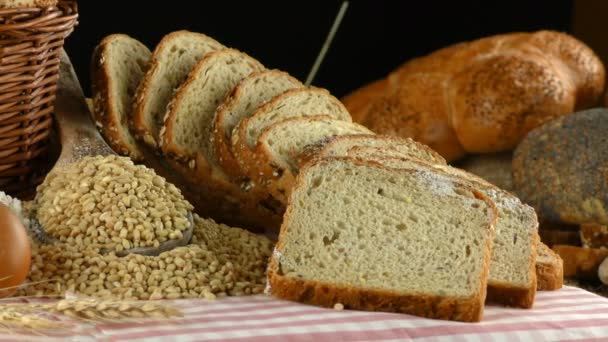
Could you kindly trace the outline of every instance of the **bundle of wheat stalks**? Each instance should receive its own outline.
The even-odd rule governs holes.
[[[16,303],[0,304],[0,332],[4,330],[11,331],[15,329],[41,330],[64,329],[72,322],[101,323],[131,321],[145,319],[167,319],[182,316],[182,312],[169,304],[158,302],[113,300],[94,298],[76,298],[63,299],[49,303]]]

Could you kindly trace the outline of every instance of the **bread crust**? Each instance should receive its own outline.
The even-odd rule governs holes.
[[[128,39],[133,40],[133,38],[124,34],[113,34],[104,38],[96,47],[93,52],[90,67],[93,100],[92,114],[95,122],[105,139],[115,152],[123,156],[127,156],[136,161],[141,161],[143,158],[143,154],[136,141],[134,146],[128,143],[122,133],[122,126],[129,132],[130,125],[128,117],[124,118],[125,122],[121,122],[118,113],[114,112],[114,108],[111,104],[121,100],[114,98],[113,93],[109,91],[112,81],[108,63],[105,63],[105,56],[106,50],[112,42],[117,39]]]
[[[327,307],[332,307],[337,303],[343,304],[345,308],[361,310],[397,312],[416,315],[431,318],[453,320],[467,322],[479,322],[483,315],[487,278],[489,271],[494,230],[497,213],[494,203],[481,193],[465,185],[460,184],[474,193],[477,198],[484,201],[493,212],[493,217],[486,228],[490,235],[486,242],[482,264],[483,269],[480,279],[480,288],[474,296],[466,298],[446,297],[422,294],[410,294],[404,295],[388,291],[333,285],[314,281],[298,279],[281,275],[279,267],[279,260],[283,246],[283,237],[288,233],[290,220],[293,210],[290,202],[287,208],[277,243],[268,268],[269,293],[278,298]],[[349,157],[329,157],[310,162],[307,167],[329,162],[333,160],[348,160],[356,164],[373,166],[379,168],[387,168],[378,163]],[[295,186],[303,186],[303,178],[298,176]]]

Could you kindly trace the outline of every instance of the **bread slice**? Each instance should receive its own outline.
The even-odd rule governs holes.
[[[127,156],[136,161],[142,160],[143,154],[137,142],[130,131],[130,123],[133,106],[133,97],[143,77],[151,56],[150,50],[143,44],[137,40],[125,34],[113,34],[104,38],[94,49],[91,62],[91,72],[93,107],[92,114],[104,138],[115,152],[123,156]]]
[[[299,175],[287,209],[277,244],[269,265],[269,293],[275,297],[328,307],[339,303],[350,309],[402,312],[432,318],[472,322],[480,320],[483,312],[496,214],[495,206],[484,195],[469,187],[437,173],[422,164],[410,169],[393,169],[375,163],[337,157],[318,160],[306,166]]]
[[[537,290],[546,291],[551,291],[560,289],[563,285],[563,261],[560,256],[543,243],[539,242],[537,246],[536,271],[537,283]]]
[[[134,105],[133,126],[136,137],[151,147],[157,148],[159,136],[167,106],[176,89],[182,84],[198,61],[210,52],[224,48],[224,46],[215,40],[203,34],[182,30],[168,34],[162,38],[153,53],[151,63],[137,92]]]
[[[522,308],[529,308],[533,305],[537,287],[536,270],[536,246],[539,241],[538,232],[538,221],[534,209],[520,202],[518,198],[477,177],[462,170],[445,165],[434,164],[427,164],[436,172],[445,176],[455,178],[479,190],[496,204],[498,212],[490,272],[488,279],[488,300],[495,303]],[[393,168],[410,168],[420,163],[410,158],[391,157],[380,154],[361,154],[353,153],[352,157],[365,158]]]
[[[309,146],[306,151],[301,157],[301,163],[304,163],[314,157],[321,158],[332,156],[347,156],[349,151],[355,147],[367,147],[371,148],[377,153],[381,153],[388,150],[398,152],[400,157],[410,155],[415,158],[433,163],[442,164],[446,164],[445,159],[440,155],[429,147],[423,144],[417,142],[410,138],[405,138],[383,135],[365,135],[359,134],[357,135],[349,135],[339,136],[332,139],[323,141],[316,145]]]
[[[285,72],[277,70],[267,70],[261,72],[255,73],[243,79],[234,89],[231,93],[218,108],[215,114],[212,127],[213,127],[212,142],[219,164],[225,172],[234,177],[241,176],[240,170],[232,152],[231,141],[232,131],[241,120],[251,116],[258,107],[276,96],[290,89],[303,87],[302,83]]]
[[[351,122],[352,120],[349,113],[340,101],[330,94],[327,90],[319,88],[302,88],[289,90],[282,94],[274,98],[267,103],[257,109],[252,116],[241,121],[235,128],[232,137],[232,151],[241,168],[241,171],[246,174],[250,172],[248,168],[252,159],[254,158],[253,154],[260,136],[265,129],[274,123],[290,118],[322,115],[326,115],[341,120]]]
[[[232,89],[243,79],[253,73],[264,70],[263,65],[248,55],[234,49],[224,49],[209,54],[199,63],[179,89],[169,105],[164,124],[161,130],[161,149],[167,155],[178,160],[187,161],[192,168],[196,168],[200,172],[207,172],[214,175],[216,179],[227,180],[226,176],[218,165],[215,150],[211,145],[212,124],[215,112],[217,108]]]
[[[265,129],[261,135],[254,153],[254,159],[250,160],[248,176],[258,184],[262,185],[281,202],[286,203],[288,195],[292,187],[298,171],[298,156],[305,150],[306,146],[314,144],[321,140],[336,136],[348,134],[369,134],[373,133],[363,126],[355,123],[340,120],[326,116],[317,116],[313,117],[301,117],[288,119],[274,124]]]

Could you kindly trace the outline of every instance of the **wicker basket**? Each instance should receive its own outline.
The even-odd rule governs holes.
[[[53,107],[59,72],[59,58],[65,39],[73,30],[77,23],[78,13],[76,1],[60,1],[57,7],[1,9],[0,14],[0,190],[19,196],[37,185],[40,180],[40,159],[47,158],[49,136],[53,127]]]

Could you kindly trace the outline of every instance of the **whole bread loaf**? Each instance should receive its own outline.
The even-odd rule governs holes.
[[[385,83],[380,82],[371,87],[365,87],[345,97],[344,101],[355,120],[367,126],[376,133],[406,136],[429,145],[450,161],[458,159],[467,153],[486,153],[512,150],[527,132],[554,118],[597,105],[603,92],[605,80],[605,70],[601,61],[591,49],[582,42],[567,34],[553,31],[540,31],[532,33],[510,33],[453,45],[405,63],[389,74]],[[357,101],[358,96],[372,103],[366,107]],[[372,91],[384,85],[383,91]],[[380,94],[372,98],[371,93]]]

